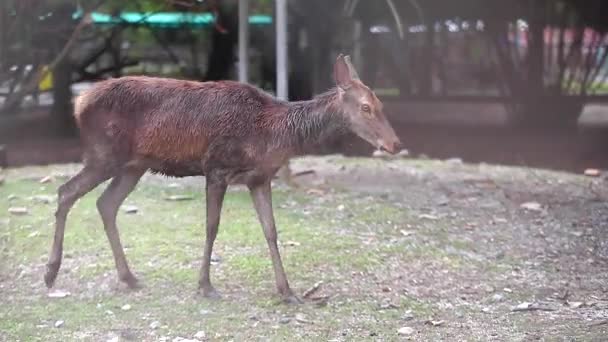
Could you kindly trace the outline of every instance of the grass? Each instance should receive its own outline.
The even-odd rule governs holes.
[[[377,299],[365,287],[352,293],[343,292],[340,284],[348,281],[353,272],[364,273],[379,267],[389,258],[412,257],[424,250],[393,244],[382,244],[379,237],[384,234],[398,235],[391,223],[408,216],[402,210],[383,203],[362,202],[344,193],[328,201],[298,192],[275,191],[273,196],[283,259],[292,287],[299,293],[319,280],[323,280],[327,289],[338,293],[326,308],[318,308],[312,304],[294,308],[277,304],[272,267],[263,235],[247,192],[237,189],[227,193],[219,234],[214,252],[221,257],[221,263],[212,267],[212,279],[225,298],[219,302],[209,301],[195,294],[204,237],[204,197],[198,189],[143,183],[130,195],[125,204],[138,206],[137,214],[119,213],[118,223],[128,259],[132,268],[144,283],[144,289],[136,292],[126,291],[116,280],[113,258],[94,203],[104,187],[100,187],[80,200],[71,212],[67,224],[64,246],[64,261],[55,287],[72,292],[69,297],[58,299],[48,298],[41,280],[53,233],[55,203],[40,203],[32,198],[41,195],[54,198],[59,181],[41,185],[36,178],[19,176],[23,172],[13,172],[0,187],[0,212],[7,214],[9,207],[27,207],[29,214],[4,216],[0,221],[0,251],[1,283],[0,337],[13,341],[106,340],[117,336],[123,339],[148,340],[177,336],[190,337],[201,329],[213,340],[246,340],[262,338],[278,340],[296,336],[303,339],[329,339],[346,335],[353,337],[372,328],[376,334],[394,336],[401,311],[386,312],[377,310]],[[427,304],[405,296],[398,296],[401,303],[412,310],[426,314],[431,311]],[[192,201],[171,202],[163,199],[172,194],[193,195]],[[313,323],[296,323],[293,318],[296,313],[305,314]],[[372,237],[368,247],[362,249],[361,240]],[[289,324],[278,323],[282,317],[291,317]],[[149,327],[154,320],[161,324],[156,330]],[[53,327],[58,320],[65,321],[60,328]],[[427,252],[429,257],[438,257],[435,250]],[[125,311],[120,308],[128,303],[132,309]],[[347,208],[341,211],[335,209],[341,205]]]
[[[118,220],[121,236],[132,271],[143,281],[144,289],[131,292],[118,282],[111,251],[94,203],[105,186],[101,186],[79,201],[69,215],[64,244],[64,261],[55,287],[71,292],[67,298],[48,298],[42,279],[53,233],[55,203],[41,203],[39,199],[53,199],[61,180],[41,185],[39,178],[67,168],[54,166],[6,170],[0,189],[0,341],[111,341],[172,341],[177,337],[191,338],[202,330],[210,341],[274,341],[295,340],[318,341],[399,341],[398,329],[406,325],[415,328],[414,340],[443,340],[448,336],[458,340],[487,340],[491,335],[521,340],[526,332],[551,326],[556,322],[545,317],[541,324],[510,313],[510,306],[533,299],[540,286],[529,286],[511,275],[515,268],[542,273],[546,278],[553,270],[527,267],[521,255],[513,252],[496,259],[497,252],[518,246],[509,230],[487,224],[498,212],[480,214],[480,210],[446,206],[424,219],[430,207],[411,204],[428,200],[418,192],[404,193],[411,201],[401,201],[395,192],[368,194],[336,189],[320,195],[278,187],[272,192],[282,257],[291,286],[300,295],[318,281],[324,281],[317,295],[330,297],[326,305],[318,305],[309,300],[305,305],[293,307],[279,304],[268,249],[250,199],[244,188],[232,188],[226,196],[220,228],[214,251],[221,261],[211,267],[212,280],[224,299],[211,302],[196,293],[205,232],[204,186],[191,182],[158,181],[155,177],[147,177],[125,202],[138,208],[137,214],[119,213]],[[426,174],[488,172],[479,166],[457,165],[428,160],[411,160],[407,169]],[[387,162],[357,158],[331,159],[332,167],[385,169]],[[529,177],[529,172],[510,167],[493,172],[509,180],[513,177]],[[503,302],[491,303],[492,295],[506,287],[512,289]],[[568,330],[583,331],[576,321],[570,326],[554,329],[555,337]],[[27,215],[6,214],[10,207],[28,207]],[[175,202],[164,199],[171,195],[190,195],[193,200]],[[446,323],[437,327],[426,323],[429,319]],[[440,193],[429,188],[428,198],[434,199]],[[489,305],[491,314],[480,311]],[[560,176],[572,183],[578,180]],[[488,286],[497,290],[489,294]],[[406,168],[393,162],[393,167]]]

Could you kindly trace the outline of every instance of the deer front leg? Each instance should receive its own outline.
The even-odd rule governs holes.
[[[203,262],[202,264],[199,282],[199,288],[205,297],[218,299],[220,297],[218,293],[211,284],[210,279],[210,264],[213,245],[217,235],[223,201],[227,186],[224,182],[218,181],[213,181],[211,177],[207,178],[206,191],[206,240],[204,248]]]
[[[262,184],[249,186],[251,195],[258,217],[263,228],[264,234],[269,248],[274,270],[277,288],[279,293],[284,301],[291,304],[303,303],[299,298],[295,296],[289,286],[287,278],[285,274],[277,244],[277,235],[272,206],[270,179]]]

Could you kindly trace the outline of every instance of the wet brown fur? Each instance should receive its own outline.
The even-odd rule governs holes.
[[[302,151],[308,145],[305,139],[310,138],[312,143],[346,129],[346,124],[338,113],[338,108],[333,102],[338,95],[337,89],[331,90],[312,101],[290,103],[277,100],[270,95],[252,86],[231,81],[209,82],[197,82],[140,76],[107,80],[99,83],[77,99],[75,113],[85,148],[85,163],[101,163],[104,167],[119,168],[126,164],[144,167],[169,176],[187,176],[204,175],[211,169],[234,169],[233,172],[263,169],[267,172],[276,171],[289,157]]]

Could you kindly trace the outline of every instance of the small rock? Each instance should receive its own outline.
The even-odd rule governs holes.
[[[41,179],[40,179],[39,183],[44,184],[49,183],[53,181],[53,178],[50,176],[46,176]]]
[[[204,339],[206,337],[206,333],[203,331],[198,331],[194,336],[194,338],[199,339]]]
[[[286,246],[300,246],[301,244],[299,242],[295,241],[288,241],[283,244]]]
[[[123,211],[128,214],[134,214],[138,212],[138,207],[131,205],[126,205],[122,207]]]
[[[485,307],[480,310],[484,313],[490,313],[490,309],[491,308]]]
[[[495,302],[499,302],[503,300],[504,298],[505,297],[501,294],[497,293],[492,296],[492,301]]]
[[[412,310],[407,310],[402,317],[402,320],[406,321],[413,320],[414,318],[414,314],[413,316]]]
[[[488,293],[492,293],[495,292],[495,288],[491,286],[485,286],[484,289],[484,291]]]
[[[591,168],[584,170],[584,175],[591,177],[597,177],[601,174],[600,170],[592,168]]]
[[[346,207],[342,204],[338,206],[337,209],[339,211],[343,211],[345,208]]]
[[[121,310],[126,311],[130,310],[132,308],[130,304],[126,304],[122,306],[121,309]]]
[[[211,311],[206,309],[201,309],[199,312],[199,314],[203,315],[207,315],[211,313]]]
[[[48,204],[54,201],[55,199],[55,197],[54,196],[44,195],[37,195],[32,197],[32,199],[36,202],[44,204]]]
[[[156,321],[154,321],[150,323],[149,328],[151,329],[155,329],[153,330],[160,328],[161,326],[160,322]]]
[[[118,336],[115,336],[111,338],[107,340],[105,341],[107,342],[119,342],[120,340]]]
[[[288,324],[291,320],[291,318],[289,317],[282,317],[279,319],[279,323],[282,324]]]
[[[505,287],[504,289],[503,287],[503,292],[508,293],[512,293],[513,291],[512,289]]]
[[[8,211],[9,213],[15,215],[19,215],[19,216],[28,214],[28,209],[24,207],[12,207],[8,209]]]
[[[61,290],[56,290],[51,292],[50,292],[46,295],[50,298],[64,298],[70,296],[71,294],[70,292]]]
[[[405,336],[410,335],[414,333],[414,329],[410,327],[403,327],[398,330],[398,334],[401,335]]]
[[[392,290],[390,287],[386,286],[382,288],[382,292],[391,292]]]
[[[538,212],[542,211],[542,206],[540,203],[536,202],[526,202],[522,204],[521,203],[520,207],[525,210]]]
[[[64,325],[65,322],[62,320],[58,320],[54,323],[54,327],[57,328],[58,328]]]
[[[40,232],[38,231],[33,231],[32,233],[28,234],[27,238],[28,236],[28,238],[32,238],[40,235]]]

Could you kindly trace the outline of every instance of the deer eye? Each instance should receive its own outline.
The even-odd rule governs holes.
[[[371,114],[371,107],[369,105],[365,104],[363,104],[361,108],[363,112],[367,114]]]

